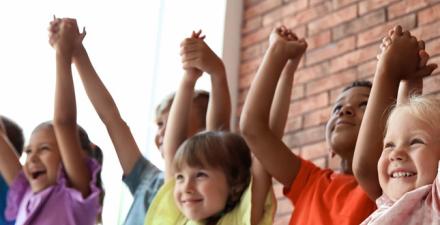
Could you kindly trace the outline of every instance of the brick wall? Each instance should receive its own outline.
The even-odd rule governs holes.
[[[418,37],[426,41],[426,48],[431,57],[431,61],[440,64],[440,0],[295,0],[244,0],[244,6],[241,47],[241,58],[239,84],[239,106],[235,116],[239,117],[244,100],[268,44],[268,37],[273,27],[282,24],[291,29],[301,37],[306,37],[309,46],[302,62],[295,76],[294,89],[291,98],[291,108],[285,132],[284,141],[295,153],[307,159],[313,160],[316,164],[322,167],[339,168],[339,162],[337,158],[329,159],[324,134],[325,125],[336,97],[344,86],[358,79],[372,79],[376,63],[375,56],[378,52],[380,41],[389,29],[398,24],[409,30]],[[278,200],[278,208],[276,220],[276,224],[287,224],[292,208],[290,201],[282,197],[282,186],[275,183],[274,187]],[[425,93],[440,93],[440,70],[436,69],[434,76],[425,79]]]

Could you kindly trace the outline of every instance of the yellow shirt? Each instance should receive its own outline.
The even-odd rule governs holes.
[[[159,191],[149,208],[145,219],[145,225],[202,225],[198,222],[189,220],[181,213],[175,204],[173,196],[173,191],[175,183],[174,178],[164,184]],[[219,220],[218,225],[251,225],[251,199],[252,195],[251,190],[251,186],[250,184],[243,194],[240,201],[234,209],[225,215]],[[273,219],[276,204],[274,200],[274,196],[271,190],[266,199],[264,214],[259,224],[260,225],[269,225],[273,224]]]

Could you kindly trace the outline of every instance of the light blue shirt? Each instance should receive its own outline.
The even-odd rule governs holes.
[[[137,161],[132,171],[128,175],[123,177],[123,181],[128,187],[134,199],[129,211],[125,220],[124,225],[143,225],[144,223],[146,213],[152,201],[163,184],[164,182],[164,173],[145,158],[142,155]]]

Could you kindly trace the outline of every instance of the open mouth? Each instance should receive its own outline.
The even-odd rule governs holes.
[[[31,173],[32,179],[37,179],[42,176],[46,174],[46,171],[36,171]]]
[[[394,172],[390,174],[390,177],[393,178],[403,178],[412,177],[416,175],[416,173],[412,172]]]

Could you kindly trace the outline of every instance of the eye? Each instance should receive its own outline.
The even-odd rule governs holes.
[[[208,177],[207,173],[203,172],[197,172],[196,174],[196,178],[204,178]]]
[[[425,143],[422,139],[418,138],[415,138],[411,140],[410,145],[422,144],[426,144]]]
[[[368,101],[363,101],[359,104],[359,108],[361,108],[365,109],[367,105]]]
[[[343,105],[340,104],[336,105],[333,109],[333,114],[335,114],[339,112],[341,110],[342,106]]]
[[[384,150],[392,150],[395,146],[396,145],[392,142],[388,142],[384,144]]]
[[[175,178],[177,182],[182,182],[184,180],[184,176],[181,174],[177,174],[176,173]]]
[[[40,146],[39,150],[50,150],[50,149],[49,145],[44,145]]]
[[[25,155],[26,154],[30,154],[31,153],[31,149],[29,148],[28,148],[24,150]]]

